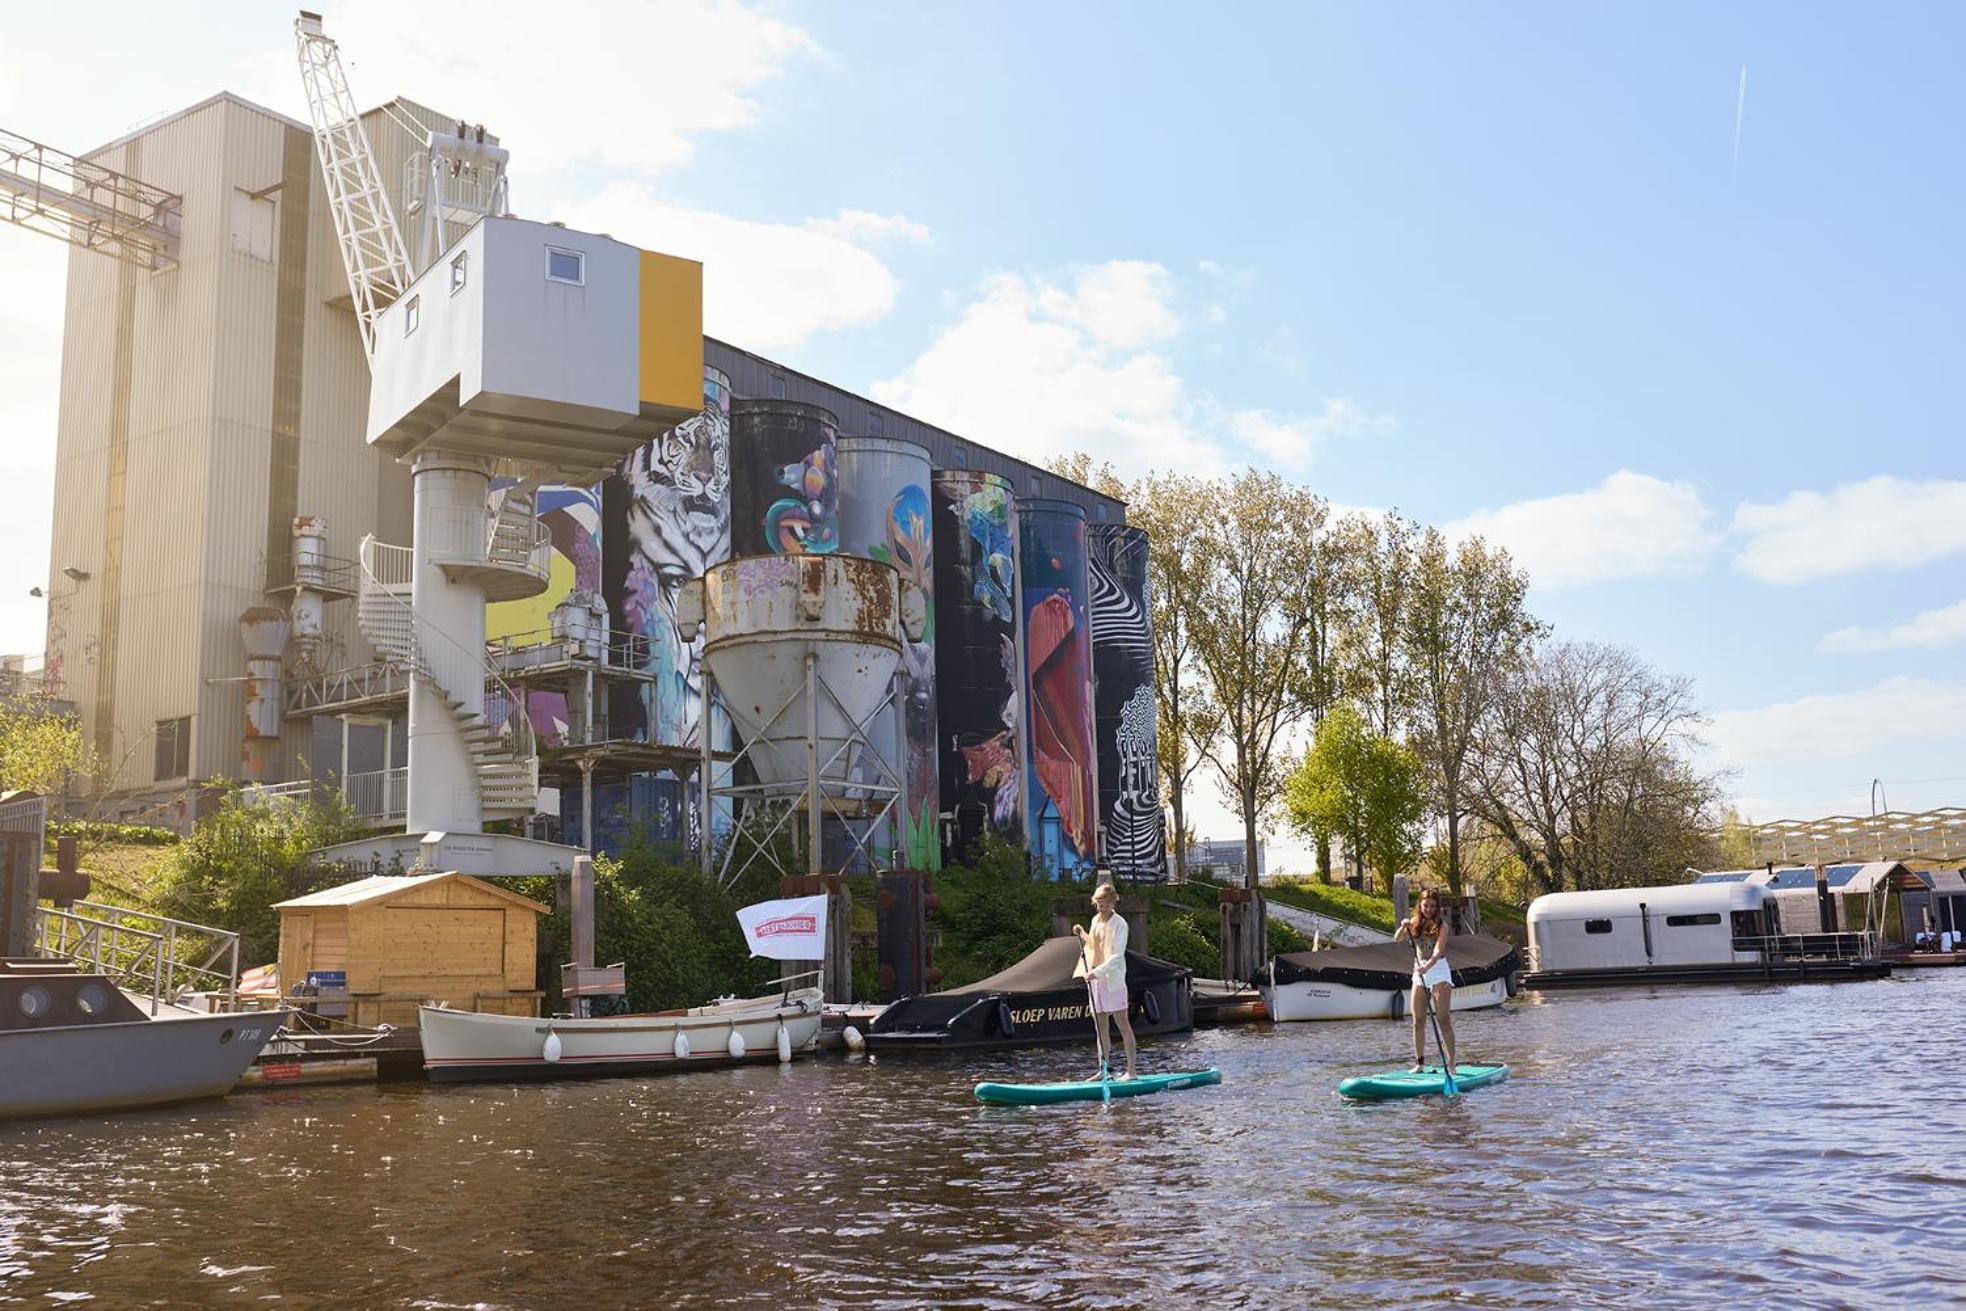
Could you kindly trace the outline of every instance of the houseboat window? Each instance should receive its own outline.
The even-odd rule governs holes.
[[[85,1016],[101,1015],[107,1010],[109,997],[106,990],[101,984],[87,983],[78,990],[75,996],[77,1009]]]
[[[1606,934],[1613,931],[1613,922],[1609,919],[1592,919],[1585,921],[1585,933],[1590,934]]]
[[[19,994],[17,1005],[22,1015],[31,1020],[41,1018],[47,1014],[51,1006],[51,999],[47,990],[39,985],[30,985]]]
[[[1678,915],[1667,915],[1666,924],[1671,927],[1681,927],[1717,925],[1721,922],[1719,912]]]

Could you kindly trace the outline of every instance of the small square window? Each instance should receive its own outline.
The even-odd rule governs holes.
[[[884,419],[882,414],[876,411],[869,414],[869,431],[872,435],[879,436],[884,435]]]
[[[453,295],[460,291],[466,286],[468,277],[468,252],[463,252],[454,257],[450,265],[450,290]]]
[[[420,296],[413,296],[406,302],[404,321],[404,336],[407,337],[415,332],[420,322]]]
[[[786,383],[782,377],[773,374],[769,380],[769,394],[771,399],[783,399],[786,395]]]
[[[1029,477],[1029,495],[1040,498],[1044,493],[1044,487],[1042,478],[1034,474]]]
[[[548,247],[546,276],[549,280],[576,285],[584,285],[584,253],[576,251]]]
[[[954,467],[960,469],[969,469],[967,448],[957,447],[953,453]]]

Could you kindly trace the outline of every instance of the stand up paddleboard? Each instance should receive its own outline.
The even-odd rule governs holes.
[[[1445,1078],[1442,1068],[1435,1066],[1420,1072],[1397,1071],[1347,1078],[1339,1083],[1337,1090],[1342,1097],[1357,1100],[1379,1100],[1441,1094],[1445,1092]],[[1466,1091],[1502,1081],[1508,1077],[1509,1067],[1505,1065],[1456,1065],[1453,1079],[1458,1091]]]
[[[984,1082],[975,1086],[974,1093],[979,1101],[992,1104],[1042,1104],[1138,1096],[1161,1091],[1221,1083],[1219,1069],[1209,1068],[1199,1071],[1146,1075],[1130,1079],[1102,1080],[1041,1084],[1011,1084]]]

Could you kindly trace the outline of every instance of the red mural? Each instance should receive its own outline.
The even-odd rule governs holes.
[[[1093,852],[1095,807],[1093,763],[1083,755],[1093,736],[1087,714],[1089,659],[1083,627],[1077,623],[1068,595],[1056,591],[1031,607],[1026,636],[1032,673],[1032,714],[1035,769],[1042,787],[1057,807],[1065,835],[1079,853]]]

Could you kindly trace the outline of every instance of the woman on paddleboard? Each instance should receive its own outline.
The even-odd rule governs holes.
[[[1450,932],[1443,915],[1440,894],[1436,887],[1423,890],[1409,918],[1398,925],[1393,940],[1408,939],[1414,943],[1416,959],[1409,1001],[1415,1057],[1414,1072],[1425,1069],[1425,1041],[1429,995],[1438,1025],[1448,1067],[1456,1068],[1455,1037],[1451,1016],[1452,972],[1445,953]]]
[[[1115,914],[1118,894],[1110,883],[1100,883],[1091,897],[1096,913],[1089,928],[1074,924],[1073,931],[1082,942],[1081,968],[1087,978],[1091,1014],[1101,1059],[1103,1079],[1109,1071],[1110,1036],[1109,1019],[1116,1020],[1124,1047],[1126,1062],[1125,1080],[1135,1078],[1136,1042],[1130,1021],[1125,959],[1128,940],[1127,920]]]

